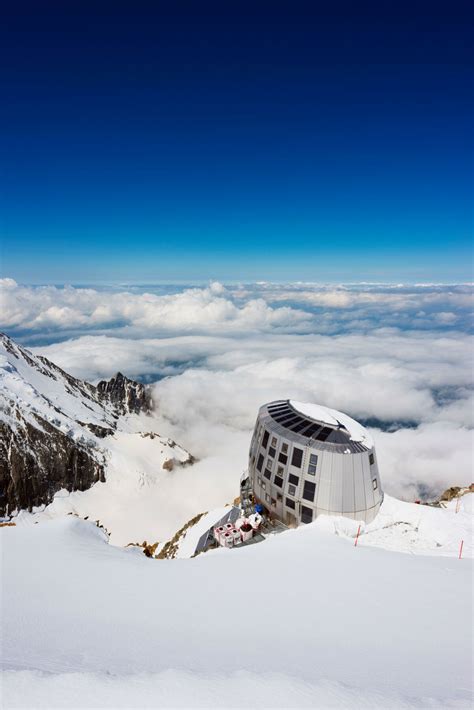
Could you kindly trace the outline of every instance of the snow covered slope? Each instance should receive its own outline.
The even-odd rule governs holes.
[[[150,560],[136,550],[108,546],[106,536],[94,524],[70,518],[0,529],[2,549],[3,707],[58,708],[232,707],[459,708],[470,707],[471,670],[472,560],[401,553],[359,545],[313,524],[274,536],[260,544],[237,550],[216,550],[189,560]]]
[[[117,536],[117,530],[124,520],[140,519],[139,511],[146,508],[147,488],[156,484],[177,465],[193,463],[191,455],[166,437],[161,437],[153,431],[156,423],[152,417],[139,412],[148,412],[149,398],[144,386],[125,377],[119,373],[108,382],[101,382],[97,387],[72,377],[45,358],[35,356],[5,336],[0,337],[0,515],[13,514],[25,509],[41,510],[50,503],[48,515],[76,512],[98,518]],[[123,534],[143,535],[143,527],[131,526]],[[121,540],[124,544],[133,540],[129,538]]]

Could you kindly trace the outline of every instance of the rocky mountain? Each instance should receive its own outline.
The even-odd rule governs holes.
[[[84,491],[95,483],[106,479],[110,448],[108,441],[125,431],[143,443],[143,435],[130,433],[133,429],[131,422],[140,412],[150,412],[151,401],[146,387],[125,377],[120,372],[109,381],[100,382],[98,386],[76,379],[44,357],[34,355],[5,335],[0,336],[0,517],[16,511],[50,503],[59,490]],[[163,447],[171,448],[165,443],[160,450],[168,467],[170,461],[189,462],[193,459],[182,448],[166,458]]]
[[[103,398],[116,406],[117,410],[123,413],[132,413],[146,412],[150,411],[152,402],[148,389],[142,384],[130,379],[119,372],[109,380],[100,381],[97,386],[97,390]]]

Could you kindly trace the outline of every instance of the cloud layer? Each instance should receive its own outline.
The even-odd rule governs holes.
[[[190,487],[197,499],[201,489],[213,503],[228,502],[245,465],[250,434],[259,405],[274,398],[292,398],[319,402],[344,411],[372,426],[386,491],[409,500],[422,495],[435,495],[450,485],[472,482],[472,383],[471,288],[466,285],[421,285],[415,286],[370,284],[337,286],[298,284],[283,285],[260,283],[225,287],[217,283],[201,288],[182,288],[166,294],[156,288],[120,290],[19,286],[15,282],[3,280],[3,328],[32,344],[37,337],[50,342],[36,349],[73,374],[91,380],[110,376],[120,369],[130,376],[156,381],[157,425],[162,433],[171,435],[202,459],[199,467],[200,482]]]

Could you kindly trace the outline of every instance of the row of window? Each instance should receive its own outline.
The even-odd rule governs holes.
[[[270,405],[268,409],[270,416],[278,423],[282,426],[303,436],[310,438],[314,438],[321,441],[325,441],[330,435],[335,430],[320,423],[316,423],[310,420],[306,419],[301,415],[291,408],[288,402],[284,402],[278,404]]]

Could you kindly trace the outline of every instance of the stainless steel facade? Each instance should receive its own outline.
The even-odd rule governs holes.
[[[249,455],[249,474],[255,499],[261,503],[271,515],[290,525],[310,522],[321,514],[339,515],[367,522],[374,520],[383,498],[375,450],[369,438],[353,437],[347,427],[340,423],[330,424],[323,420],[314,419],[300,412],[286,399],[266,404],[260,408],[251,443]]]

